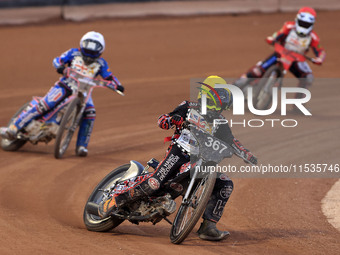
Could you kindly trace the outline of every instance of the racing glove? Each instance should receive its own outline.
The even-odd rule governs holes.
[[[322,65],[323,60],[321,59],[323,58],[317,57],[316,58],[312,58],[312,62],[317,65]]]
[[[117,90],[123,93],[125,89],[122,85],[117,85]]]
[[[234,150],[236,155],[243,159],[246,163],[250,163],[254,165],[258,164],[257,163],[257,159],[250,151],[245,148],[244,147],[240,142],[240,141],[234,138],[231,146],[232,146]]]
[[[64,71],[66,67],[64,65],[60,65],[62,66],[59,66],[56,70],[58,73],[64,75]]]
[[[269,36],[266,38],[266,42],[270,45],[273,45],[275,43],[275,39],[271,36]]]
[[[164,114],[160,116],[158,120],[158,124],[160,128],[165,129],[169,129],[170,127],[170,118],[168,114]]]
[[[183,117],[182,117],[179,115],[173,115],[170,120],[170,121],[172,125],[177,125],[175,126],[180,127],[183,122]]]
[[[108,83],[107,86],[112,89],[115,90],[117,90],[121,92],[125,92],[123,91],[125,90],[123,86],[119,84],[118,85],[112,81],[113,82]]]

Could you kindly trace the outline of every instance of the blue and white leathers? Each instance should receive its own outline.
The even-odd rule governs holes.
[[[82,57],[80,50],[76,48],[72,48],[53,60],[53,66],[57,69],[63,66],[68,66],[80,73],[89,77],[93,78],[99,75],[104,79],[112,77],[115,84],[120,84],[116,77],[113,76],[106,61],[102,58],[99,58],[91,64],[86,65]],[[42,98],[38,104],[33,107],[27,112],[19,117],[15,123],[15,125],[19,130],[25,127],[29,122],[51,110],[58,104],[71,95],[72,95],[72,88],[68,84],[68,78],[63,76],[54,86],[52,86],[48,93]],[[83,118],[80,124],[77,142],[77,147],[82,146],[87,147],[89,142],[90,136],[92,131],[96,113],[91,95],[87,103]]]

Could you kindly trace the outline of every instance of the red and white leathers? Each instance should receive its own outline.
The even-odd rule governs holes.
[[[318,65],[322,64],[325,58],[326,54],[324,49],[320,45],[320,39],[316,33],[312,31],[307,35],[303,36],[299,35],[296,30],[296,25],[295,21],[287,21],[280,30],[274,33],[273,35],[266,38],[267,43],[271,44],[271,45],[277,42],[281,43],[286,49],[302,54],[306,54],[309,49],[312,49],[316,57],[312,59],[313,63]],[[247,84],[248,79],[244,78],[261,78],[267,69],[271,66],[276,63],[277,56],[276,52],[264,60],[259,62],[254,66],[245,74],[242,75],[240,79],[235,82],[236,85],[243,87]],[[312,83],[314,78],[310,67],[306,61],[302,62],[294,62],[289,70],[295,77],[300,78],[299,87],[309,87]]]
[[[299,36],[296,30],[296,26],[295,21],[290,21],[285,23],[279,31],[274,33],[273,35],[266,38],[266,40],[269,44],[273,44],[276,40],[280,42],[289,50],[296,52],[300,54],[305,54],[311,47],[318,60],[318,64],[321,64],[324,60],[326,55],[324,49],[320,45],[320,39],[318,35],[313,31],[309,34],[305,36]]]

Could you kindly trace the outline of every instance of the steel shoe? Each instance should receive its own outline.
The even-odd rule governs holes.
[[[88,155],[88,151],[87,148],[83,147],[85,146],[80,146],[78,147],[77,147],[76,151],[76,155],[82,157],[86,157]]]
[[[215,241],[219,241],[224,239],[228,237],[231,234],[227,231],[221,231],[216,228],[216,223],[212,221],[208,220],[205,219],[197,232],[198,233],[200,238],[204,240]]]

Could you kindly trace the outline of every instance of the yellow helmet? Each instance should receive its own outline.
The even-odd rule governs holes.
[[[199,82],[200,85],[201,83],[200,91],[197,98],[198,98],[199,103],[201,100],[202,94],[206,94],[207,100],[207,108],[211,110],[221,111],[227,109],[231,106],[233,101],[232,94],[229,89],[225,88],[216,88],[215,90],[215,85],[218,84],[227,84],[227,82],[222,78],[218,76],[214,75],[211,76],[207,77],[203,82]]]

